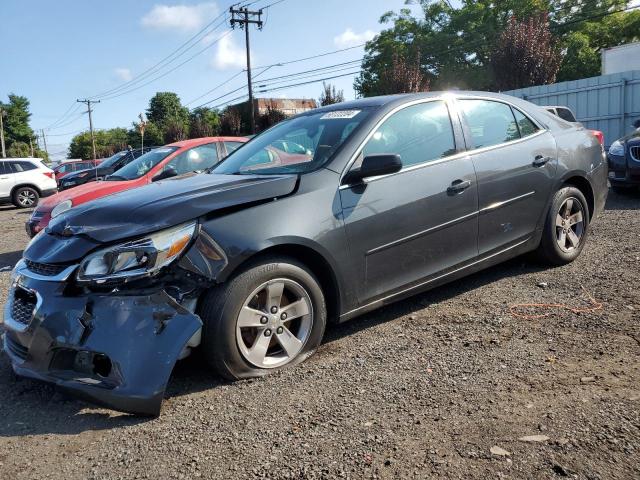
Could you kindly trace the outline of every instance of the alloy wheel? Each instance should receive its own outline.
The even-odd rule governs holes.
[[[556,216],[556,240],[559,247],[562,251],[567,253],[572,251],[580,245],[585,231],[584,216],[584,208],[581,202],[575,197],[569,197],[562,203]]]
[[[20,205],[24,207],[30,207],[34,205],[36,201],[36,195],[33,191],[29,190],[21,190],[17,196],[17,200]]]
[[[304,287],[291,279],[279,278],[264,283],[254,290],[246,299],[236,320],[236,336],[238,348],[246,361],[259,368],[275,368],[285,365],[295,358],[302,350],[311,333],[313,324],[313,309],[310,296]]]

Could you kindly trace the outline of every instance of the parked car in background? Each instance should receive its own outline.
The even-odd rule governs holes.
[[[95,161],[91,160],[76,160],[63,162],[54,167],[55,177],[57,181],[66,176],[74,172],[81,171],[94,168],[100,164],[102,160],[100,159]]]
[[[6,158],[0,160],[0,203],[9,201],[19,208],[30,208],[36,206],[40,198],[55,194],[57,190],[54,171],[45,165],[41,159],[31,158]]]
[[[59,183],[59,190],[61,191],[91,182],[102,179],[136,159],[145,153],[151,151],[154,147],[145,147],[144,150],[139,148],[121,151],[108,158],[103,160],[97,167],[71,173],[62,178]]]
[[[192,172],[205,170],[215,165],[227,155],[227,148],[233,148],[247,140],[241,137],[206,137],[178,142],[163,147],[155,148],[127,164],[101,181],[85,184],[59,193],[41,202],[26,223],[26,230],[29,236],[33,236],[47,226],[51,219],[74,207],[87,202],[125,190],[139,187],[155,181]]]
[[[344,321],[373,309],[533,250],[549,265],[564,265],[576,259],[585,245],[592,220],[603,210],[607,194],[607,169],[600,142],[582,127],[571,125],[529,102],[499,94],[454,91],[367,98],[308,111],[277,125],[252,139],[207,173],[153,183],[79,206],[57,217],[30,243],[12,275],[5,320],[5,349],[17,374],[52,382],[110,407],[139,414],[157,415],[173,365],[197,346],[210,366],[227,379],[258,377],[307,359],[320,346],[327,323]],[[299,154],[299,162],[274,164],[267,152],[280,142],[303,137],[311,158]],[[155,175],[177,167],[172,160]]]
[[[580,123],[576,119],[575,115],[572,110],[567,107],[563,106],[544,106],[543,108],[566,121],[573,123]]]
[[[572,110],[567,107],[561,106],[543,106],[544,109],[568,122],[576,124],[582,126],[582,123],[576,120],[576,117]],[[602,147],[604,153],[604,135],[602,131],[591,129],[586,129],[589,131],[598,139]]]
[[[612,143],[607,153],[609,173],[609,181],[613,190],[619,193],[626,193],[640,186],[640,118],[634,122],[634,131]]]

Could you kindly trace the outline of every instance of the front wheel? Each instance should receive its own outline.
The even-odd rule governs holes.
[[[579,256],[585,244],[590,220],[587,201],[581,191],[574,187],[565,187],[556,192],[547,216],[540,245],[537,251],[539,258],[545,262],[554,265],[563,265],[571,262]]]
[[[203,323],[203,352],[210,365],[225,378],[236,379],[261,376],[284,366],[301,362],[315,351],[323,337],[327,314],[323,292],[314,275],[302,264],[293,259],[282,257],[272,257],[253,264],[229,281],[206,293],[199,310]]]

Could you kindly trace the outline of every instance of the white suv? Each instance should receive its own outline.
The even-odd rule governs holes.
[[[57,188],[54,171],[43,164],[41,159],[33,158],[0,158],[0,202],[11,201],[17,208],[28,208],[36,206],[40,197],[48,196],[57,192]]]

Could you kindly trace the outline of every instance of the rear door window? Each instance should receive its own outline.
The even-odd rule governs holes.
[[[38,167],[32,163],[31,162],[23,161],[16,161],[12,162],[8,162],[11,170],[15,173],[19,173],[37,169]]]
[[[504,103],[495,101],[475,99],[459,99],[458,103],[464,116],[470,131],[474,148],[480,148],[492,146],[511,141],[520,138],[520,133],[510,106]]]
[[[530,119],[517,109],[513,108],[513,113],[515,117],[520,133],[521,137],[525,137],[533,134],[540,129]]]

